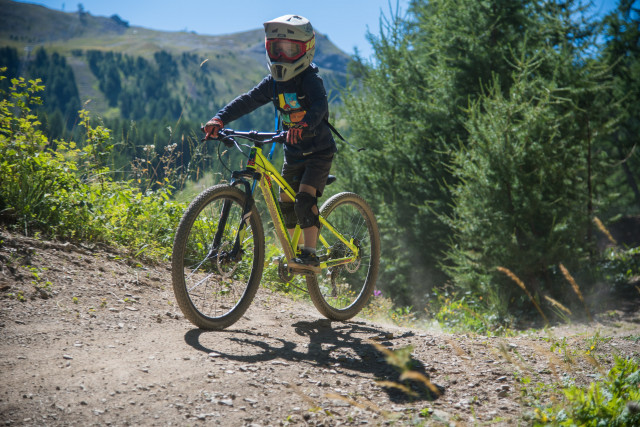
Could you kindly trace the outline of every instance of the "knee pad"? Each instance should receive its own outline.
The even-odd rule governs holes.
[[[283,216],[284,223],[287,229],[294,229],[297,223],[297,218],[294,205],[294,202],[287,202],[279,201],[280,209]]]
[[[317,205],[317,198],[307,193],[301,192],[296,195],[295,202],[295,213],[298,219],[298,223],[302,229],[314,226],[319,227],[320,224],[319,219],[319,215],[314,213],[313,207]]]

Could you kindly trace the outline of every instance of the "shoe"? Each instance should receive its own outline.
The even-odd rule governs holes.
[[[289,267],[295,270],[299,270],[310,271],[315,273],[319,273],[321,271],[320,266],[320,262],[316,254],[308,251],[309,250],[302,249],[300,255],[292,260],[289,264]]]

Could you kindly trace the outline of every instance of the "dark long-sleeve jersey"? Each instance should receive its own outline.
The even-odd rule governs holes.
[[[337,148],[327,121],[328,117],[328,104],[326,92],[322,79],[318,74],[318,68],[312,63],[306,70],[291,80],[284,82],[276,82],[270,74],[264,78],[261,82],[248,92],[234,99],[217,113],[216,117],[226,124],[239,118],[270,102],[274,103],[280,114],[285,130],[299,121],[303,121],[308,124],[308,130],[303,135],[303,139],[295,145],[285,144],[285,155],[289,158],[299,158],[314,153],[322,152],[327,154],[336,152]]]

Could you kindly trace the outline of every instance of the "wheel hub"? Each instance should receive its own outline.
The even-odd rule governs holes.
[[[242,258],[240,254],[234,256],[228,248],[231,246],[231,242],[225,242],[218,250],[217,256],[215,258],[218,271],[223,278],[228,278],[232,276],[239,266],[239,262]]]

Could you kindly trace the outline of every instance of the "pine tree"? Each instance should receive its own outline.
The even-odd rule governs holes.
[[[633,7],[634,2],[630,0],[621,0],[617,9],[606,17],[604,21],[606,42],[602,54],[602,61],[611,66],[613,77],[613,90],[603,100],[604,106],[614,104],[616,108],[611,111],[611,118],[615,120],[615,128],[608,143],[603,148],[615,162],[617,174],[613,176],[606,191],[617,195],[614,201],[614,212],[619,211],[630,213],[640,211],[640,117],[638,113],[640,109],[640,9]]]
[[[577,1],[556,2],[531,0],[484,2],[469,0],[413,0],[405,19],[396,14],[382,23],[380,36],[370,36],[375,52],[374,62],[361,61],[355,68],[359,89],[345,100],[354,142],[370,149],[369,163],[363,164],[357,156],[339,161],[348,165],[354,185],[362,193],[375,200],[383,238],[386,271],[381,281],[383,287],[398,293],[401,303],[414,302],[450,277],[457,281],[463,258],[443,256],[451,248],[467,248],[460,230],[464,228],[456,203],[462,202],[461,191],[474,177],[458,170],[462,154],[473,151],[469,114],[475,114],[474,124],[481,125],[486,105],[479,99],[497,99],[515,94],[512,88],[534,97],[529,89],[523,92],[529,79],[540,79],[539,83],[530,87],[543,91],[537,95],[544,98],[546,90],[551,90],[557,100],[566,97],[567,101],[554,106],[547,114],[566,117],[589,107],[599,81],[589,67],[584,66],[593,39],[591,23],[578,19],[581,6]],[[570,151],[557,154],[569,169],[589,158],[586,144],[589,115],[576,114],[573,120],[562,120],[558,125],[568,147],[580,151],[581,158],[575,160]],[[582,227],[588,216],[590,199],[588,166],[579,177],[584,181],[582,197],[566,209],[571,218],[556,218],[557,224]],[[539,52],[545,53],[529,75],[522,74],[522,67]],[[485,270],[494,267],[495,259],[483,259]],[[573,218],[578,205],[582,211],[581,224]],[[533,237],[545,240],[546,229]],[[540,206],[528,205],[532,216]],[[545,268],[536,268],[536,274],[546,274]],[[512,239],[501,233],[500,239]],[[580,254],[582,244],[574,250]]]

